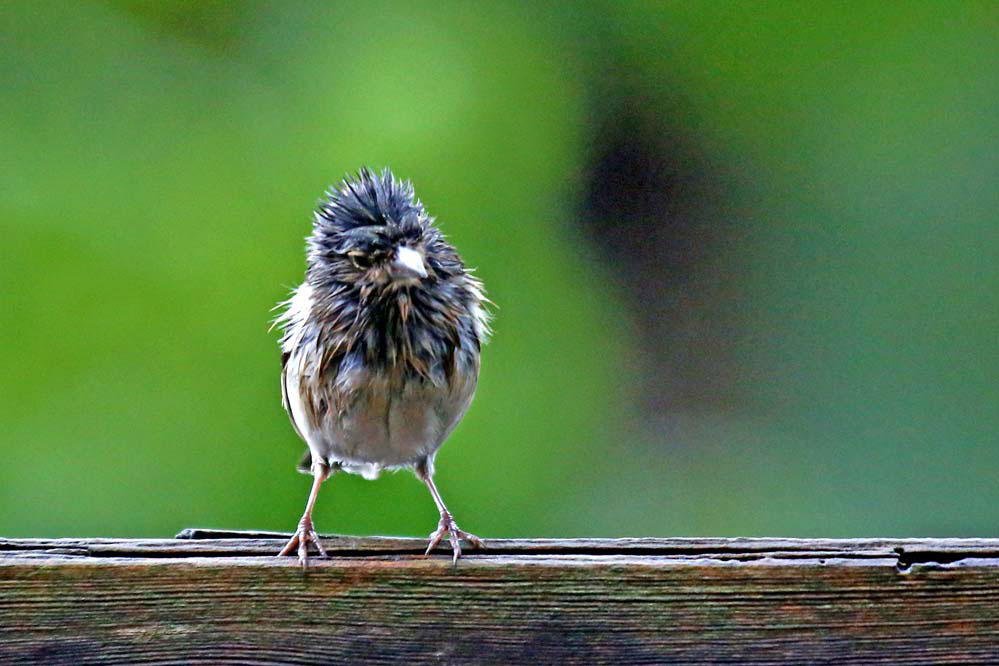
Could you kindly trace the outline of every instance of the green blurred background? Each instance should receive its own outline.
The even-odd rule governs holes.
[[[476,402],[438,458],[438,483],[462,526],[483,536],[604,535],[996,535],[999,518],[999,6],[994,3],[599,3],[581,4],[459,3],[11,2],[0,6],[0,535],[164,536],[189,526],[291,530],[300,516],[310,481],[293,470],[303,449],[280,406],[278,336],[269,332],[270,308],[301,280],[312,208],[326,186],[362,165],[389,166],[408,179],[499,305]],[[426,489],[406,472],[372,482],[342,474],[324,487],[315,518],[321,532],[427,534],[437,523]]]

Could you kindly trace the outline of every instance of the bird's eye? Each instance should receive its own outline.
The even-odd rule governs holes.
[[[371,258],[366,253],[358,251],[353,251],[348,253],[348,256],[355,267],[361,270],[366,270],[372,266]]]

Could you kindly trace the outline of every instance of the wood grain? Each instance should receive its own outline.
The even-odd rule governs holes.
[[[656,539],[488,540],[488,551],[470,551],[455,568],[446,552],[428,559],[419,556],[424,540],[327,536],[323,541],[331,556],[303,572],[292,558],[274,558],[286,534],[187,530],[175,539],[0,539],[0,664],[238,663],[243,664],[401,663],[738,664],[948,664],[999,663],[999,539]]]

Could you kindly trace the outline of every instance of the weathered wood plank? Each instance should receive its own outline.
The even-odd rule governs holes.
[[[273,558],[285,534],[188,530],[178,539],[0,539],[0,663],[389,663],[517,663],[644,664],[677,663],[803,664],[826,663],[957,664],[999,662],[999,539],[594,539],[490,540],[487,552],[470,551],[455,568],[446,553],[426,560],[419,555],[422,539],[335,537],[323,538],[332,557],[303,572],[292,558]]]

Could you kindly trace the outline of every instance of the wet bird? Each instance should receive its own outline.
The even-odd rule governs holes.
[[[415,196],[411,182],[397,180],[388,169],[378,174],[364,168],[331,190],[315,212],[312,232],[307,241],[306,280],[292,293],[276,323],[282,327],[282,397],[294,429],[309,447],[298,469],[313,476],[312,488],[298,528],[279,555],[296,552],[305,567],[310,543],[325,557],[325,552],[314,528],[312,513],[320,486],[333,473],[340,470],[373,479],[384,469],[411,468],[428,488],[441,516],[437,528],[430,536],[428,555],[447,535],[455,564],[461,554],[461,538],[481,547],[481,539],[459,529],[433,481],[435,454],[466,413],[475,392],[480,366],[480,349],[490,332],[482,283],[472,275]]]

